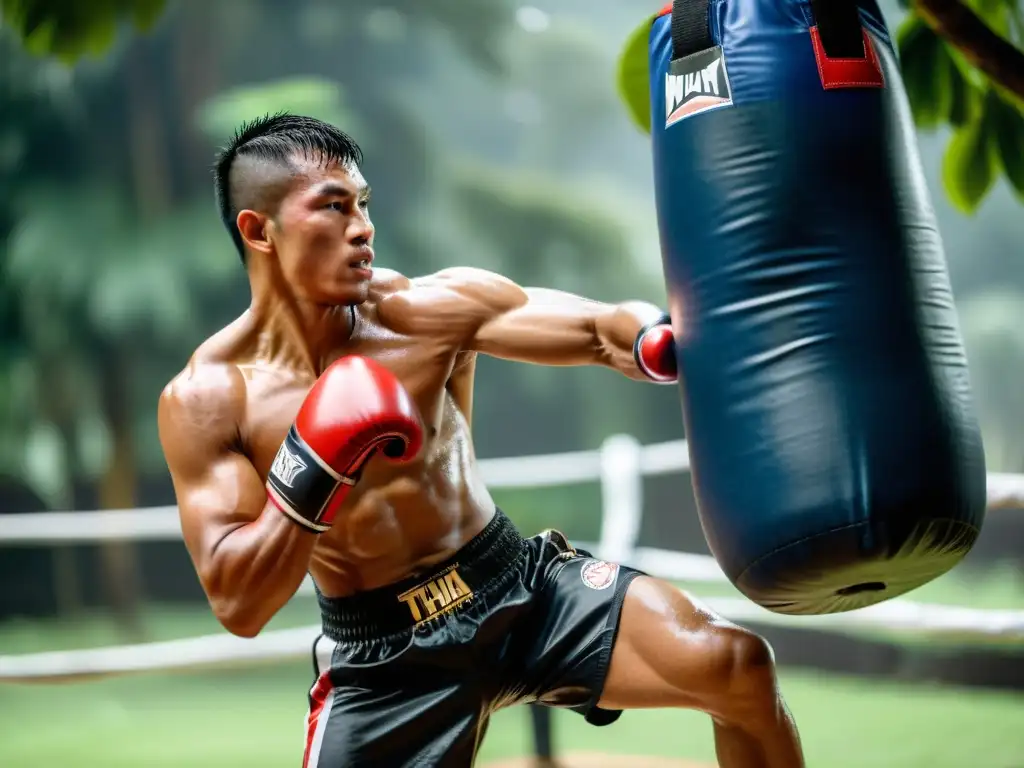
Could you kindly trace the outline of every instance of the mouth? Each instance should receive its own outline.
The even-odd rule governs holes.
[[[371,269],[371,265],[374,258],[374,254],[372,248],[366,246],[358,249],[356,257],[350,260],[348,264],[349,268],[357,272],[361,272],[369,273]]]

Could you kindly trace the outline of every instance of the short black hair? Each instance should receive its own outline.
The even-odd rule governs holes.
[[[255,119],[240,126],[229,143],[218,154],[215,167],[215,195],[221,219],[229,233],[244,264],[245,258],[244,242],[236,223],[238,213],[246,208],[269,207],[278,203],[282,180],[289,180],[294,172],[292,161],[297,155],[323,164],[332,163],[362,165],[363,157],[360,147],[350,136],[337,128],[318,119],[282,112]],[[240,170],[237,165],[246,166]]]

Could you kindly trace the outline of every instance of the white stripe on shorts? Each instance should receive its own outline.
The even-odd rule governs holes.
[[[313,740],[311,744],[309,758],[306,768],[318,768],[319,758],[323,741],[324,734],[334,700],[334,691],[332,690],[325,700],[319,716]]]

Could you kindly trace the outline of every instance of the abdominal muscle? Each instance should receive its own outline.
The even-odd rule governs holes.
[[[342,597],[383,586],[431,570],[433,566],[447,559],[481,531],[494,516],[495,505],[481,480],[466,436],[455,434],[428,447],[424,458],[407,465],[396,466],[379,457],[371,462],[341,509],[331,529],[320,536],[312,555],[310,572],[322,593],[328,597]]]

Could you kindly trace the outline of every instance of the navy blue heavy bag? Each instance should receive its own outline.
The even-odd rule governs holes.
[[[681,394],[701,521],[711,549],[732,582],[754,602],[782,614],[821,614],[863,607],[914,589],[951,569],[970,549],[983,522],[986,494],[984,455],[941,241],[922,171],[912,123],[890,36],[875,2],[865,0],[678,0],[651,25],[649,40],[650,92],[656,195],[663,259],[682,375]]]

